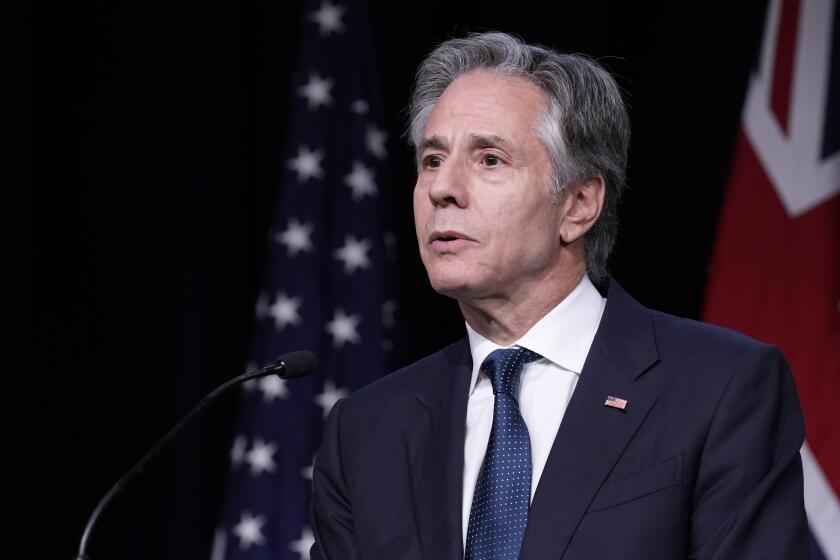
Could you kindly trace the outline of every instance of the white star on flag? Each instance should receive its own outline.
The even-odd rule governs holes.
[[[323,170],[320,163],[324,156],[323,150],[310,150],[305,144],[298,147],[298,155],[287,162],[288,167],[297,173],[298,179],[302,183],[311,178],[321,178],[323,175]]]
[[[374,175],[373,170],[365,167],[363,163],[355,161],[353,165],[353,171],[345,177],[345,183],[353,190],[353,199],[358,200],[362,198],[366,195],[372,196],[376,194],[377,188],[374,182]]]
[[[332,4],[326,0],[317,11],[311,12],[310,19],[319,25],[319,30],[321,35],[327,35],[332,32],[340,33],[344,27],[341,18],[344,12],[344,8],[339,5]]]
[[[350,393],[345,389],[337,388],[332,380],[327,380],[324,385],[323,391],[315,397],[315,401],[323,410],[323,415],[325,419],[337,401],[345,397]]]
[[[247,439],[241,435],[237,435],[234,440],[230,453],[232,463],[235,467],[241,465],[245,457],[245,451],[247,447]]]
[[[274,235],[275,242],[283,244],[286,248],[288,256],[294,257],[300,252],[309,252],[314,248],[310,237],[313,231],[313,226],[309,223],[302,223],[292,217],[289,222],[287,229]]]
[[[371,246],[370,240],[364,239],[358,240],[353,236],[346,236],[344,245],[340,248],[334,251],[334,257],[344,263],[344,272],[349,275],[358,269],[365,269],[370,267],[371,263],[367,253]]]
[[[339,309],[335,312],[334,317],[325,327],[326,331],[332,335],[334,346],[341,347],[344,343],[348,342],[356,344],[360,342],[360,337],[357,331],[357,327],[361,320],[359,316],[355,314],[351,315],[346,315],[343,310]]]
[[[252,544],[265,545],[265,539],[261,531],[262,526],[267,522],[262,515],[252,516],[249,511],[243,511],[240,522],[234,527],[233,532],[240,540],[239,544],[241,549],[249,549]]]
[[[329,106],[332,102],[332,98],[330,93],[330,89],[333,85],[333,80],[326,78],[322,78],[316,73],[311,73],[308,82],[298,90],[298,93],[307,99],[309,110],[316,110],[320,105]]]
[[[379,129],[374,126],[368,126],[365,137],[365,144],[367,149],[376,157],[381,160],[385,158],[387,154],[385,147],[385,143],[388,137],[387,133],[383,130]]]
[[[273,455],[277,450],[277,444],[273,443],[266,443],[259,437],[254,440],[253,448],[246,455],[246,461],[251,465],[251,474],[256,476],[265,471],[273,473],[276,469],[276,465],[273,459]]]
[[[302,304],[301,297],[289,297],[283,292],[279,292],[276,297],[275,301],[269,308],[269,313],[274,319],[276,329],[282,330],[289,325],[300,325],[301,319],[298,310]]]
[[[310,550],[315,541],[315,540],[312,530],[306,526],[302,530],[301,537],[297,540],[290,543],[289,548],[300,556],[300,560],[310,560]]]
[[[259,381],[259,388],[263,394],[264,402],[271,402],[276,398],[286,398],[289,394],[285,381],[278,376],[273,374],[261,378]]]

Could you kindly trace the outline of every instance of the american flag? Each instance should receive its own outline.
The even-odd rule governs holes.
[[[307,560],[313,539],[309,518],[312,463],[320,441],[323,422],[335,401],[386,373],[391,348],[396,304],[389,289],[386,270],[393,259],[395,238],[384,227],[386,187],[383,183],[387,137],[379,110],[369,28],[364,5],[346,2],[310,1],[303,8],[301,40],[292,81],[291,117],[280,162],[281,170],[262,291],[256,304],[256,326],[249,370],[273,361],[282,352],[308,348],[317,354],[320,368],[309,378],[285,382],[274,376],[253,381],[243,389],[240,416],[230,454],[231,465],[226,500],[214,541],[212,559]]]
[[[613,396],[607,396],[604,404],[605,406],[615,408],[620,410],[624,410],[628,404],[626,400]]]

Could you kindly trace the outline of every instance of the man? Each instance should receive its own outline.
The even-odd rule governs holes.
[[[457,300],[468,327],[466,339],[384,378],[340,402],[332,409],[314,471],[314,558],[547,559],[808,558],[799,451],[805,433],[797,395],[785,362],[779,351],[729,331],[647,310],[627,295],[604,271],[616,232],[616,209],[623,187],[630,125],[617,85],[608,73],[586,57],[558,54],[497,32],[446,41],[421,64],[411,104],[410,138],[418,153],[418,177],[414,193],[414,213],[420,253],[434,290]]]

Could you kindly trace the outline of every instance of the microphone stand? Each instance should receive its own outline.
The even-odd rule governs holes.
[[[149,452],[112,486],[99,502],[90,516],[81,537],[76,560],[92,560],[87,554],[88,544],[95,525],[99,517],[109,504],[135,479],[142,473],[147,466],[185,426],[203,409],[220,395],[233,386],[252,379],[272,374],[276,374],[284,379],[288,379],[307,375],[315,369],[315,356],[309,351],[299,351],[282,355],[272,364],[257,370],[240,375],[227,381],[210,392],[197,404],[160,440],[153,446]]]

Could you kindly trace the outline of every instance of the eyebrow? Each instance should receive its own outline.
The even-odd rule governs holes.
[[[509,148],[511,143],[499,135],[491,134],[472,134],[470,137],[470,145],[472,149],[494,148]],[[447,143],[441,136],[435,135],[421,141],[418,147],[418,153],[428,149],[443,150],[447,150]]]
[[[488,135],[480,134],[474,134],[470,136],[471,146],[478,149],[489,148],[509,148],[510,144],[507,140],[500,136],[493,134]]]
[[[435,135],[428,138],[424,138],[420,143],[418,147],[418,153],[420,153],[427,149],[440,150],[445,150],[447,146],[445,140],[441,136]]]

